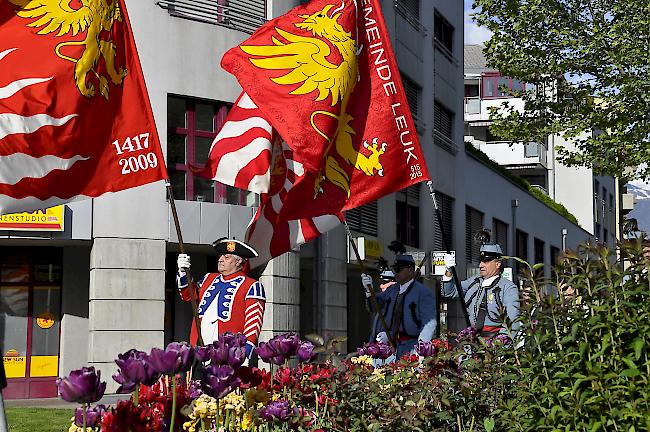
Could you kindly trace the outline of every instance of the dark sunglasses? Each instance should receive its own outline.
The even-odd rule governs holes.
[[[479,261],[485,263],[493,261],[497,259],[497,257],[493,257],[485,256],[487,257],[481,257]]]

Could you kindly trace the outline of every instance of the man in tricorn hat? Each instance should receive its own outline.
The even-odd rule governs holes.
[[[509,280],[501,276],[503,269],[502,250],[498,244],[483,244],[480,249],[480,277],[467,279],[461,283],[471,325],[479,330],[482,336],[490,337],[502,332],[514,338],[514,334],[510,334],[504,322],[504,312],[510,322],[511,330],[516,330],[520,325],[518,320],[520,313],[520,306],[519,293],[515,284]],[[454,254],[445,254],[445,260],[446,272],[442,279],[443,283],[442,295],[449,298],[458,298],[458,291],[452,279],[451,267],[456,265]]]
[[[397,343],[397,358],[409,353],[419,340],[430,341],[434,334],[437,324],[435,317],[437,309],[435,297],[433,291],[416,280],[415,262],[412,256],[407,254],[397,254],[393,266],[394,278],[395,282],[377,295],[377,300],[388,329],[389,334],[382,326],[379,317],[375,319],[371,337],[375,337],[378,341],[387,342],[391,339]],[[368,303],[371,295],[369,289],[372,284],[372,278],[368,275],[362,273],[362,282],[366,290],[366,295]]]
[[[218,273],[207,273],[198,284],[199,289],[194,298],[199,298],[198,311],[203,342],[207,345],[218,339],[221,334],[227,332],[244,334],[247,340],[246,351],[249,356],[256,345],[261,328],[266,298],[264,289],[261,283],[245,275],[243,271],[245,261],[259,255],[252,247],[241,241],[224,238],[212,243],[218,255]],[[187,275],[190,267],[190,259],[188,254],[179,254],[178,262],[177,284],[182,300],[190,301],[190,292]],[[190,340],[193,346],[197,344],[196,325],[192,324]]]

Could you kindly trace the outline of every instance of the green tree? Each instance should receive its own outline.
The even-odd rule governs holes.
[[[650,2],[646,0],[474,0],[474,6],[478,11],[474,16],[477,24],[490,30],[494,36],[486,43],[485,54],[489,65],[505,75],[536,85],[536,90],[517,94],[525,100],[525,110],[517,110],[507,103],[492,111],[494,133],[504,138],[519,141],[536,141],[545,136],[557,134],[575,142],[576,149],[558,149],[560,160],[567,165],[592,167],[598,174],[610,174],[628,178],[650,179],[650,99]]]

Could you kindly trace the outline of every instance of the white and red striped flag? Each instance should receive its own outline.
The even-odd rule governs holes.
[[[259,252],[259,256],[251,261],[251,266],[255,267],[317,237],[340,224],[342,217],[330,214],[293,220],[287,220],[279,216],[283,205],[291,196],[291,190],[306,176],[303,164],[295,159],[293,151],[282,140],[258,108],[246,94],[242,93],[229,113],[225,123],[213,142],[206,167],[195,174],[229,185],[260,194],[261,202],[256,214],[248,227],[245,239]]]

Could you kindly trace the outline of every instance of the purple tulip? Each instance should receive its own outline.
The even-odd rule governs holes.
[[[301,342],[297,333],[293,332],[288,332],[274,337],[265,343],[260,343],[256,350],[259,357],[265,362],[274,364],[281,365],[287,360],[297,354],[298,348]]]
[[[192,380],[190,383],[189,389],[188,391],[190,399],[196,399],[202,395],[203,393],[201,386],[201,381],[199,380]]]
[[[456,339],[459,343],[462,340],[471,340],[475,339],[478,333],[477,329],[473,327],[467,327],[459,332]]]
[[[282,334],[275,337],[270,340],[269,343],[274,344],[278,353],[285,356],[287,359],[295,355],[301,342],[298,334],[294,332],[287,332],[289,333]]]
[[[300,342],[297,352],[297,357],[300,362],[309,362],[315,359],[317,355],[314,351],[315,347],[312,342],[306,341]]]
[[[237,346],[228,346],[223,340],[218,340],[213,343],[212,356],[211,355],[212,364],[217,365],[228,365],[234,368],[240,367],[244,362],[246,358],[246,352],[245,347],[236,345]]]
[[[116,392],[121,394],[133,392],[141,383],[147,386],[151,386],[157,382],[160,376],[148,363],[148,356],[144,352],[132,349],[122,354],[119,354],[115,362],[120,369],[118,374],[113,375],[113,379],[120,385]]]
[[[246,337],[240,333],[234,334],[230,332],[227,332],[219,336],[219,340],[226,346],[231,347],[229,348],[235,347],[239,347],[244,348],[247,342]]]
[[[101,422],[102,417],[106,411],[105,405],[98,405],[93,408],[86,408],[86,428],[94,428],[99,426]],[[79,427],[83,427],[83,407],[79,407],[75,409],[74,424]]]
[[[230,366],[226,365],[222,366],[215,365],[211,365],[204,369],[203,387],[203,391],[207,394],[217,399],[225,396],[237,388],[238,388],[242,381],[235,375],[235,370]]]
[[[101,399],[106,388],[106,382],[101,382],[101,372],[97,370],[92,366],[72,371],[68,377],[57,379],[57,386],[60,394],[63,399],[69,402],[86,403],[92,403]]]
[[[260,410],[259,414],[262,419],[269,421],[279,420],[280,421],[287,421],[291,415],[292,411],[289,404],[289,401],[285,400],[276,400],[268,403],[265,407]]]
[[[357,353],[361,356],[366,355],[376,359],[380,359],[384,360],[394,353],[394,349],[389,345],[385,343],[381,342],[371,342],[369,343],[364,343],[363,347],[357,349]]]
[[[417,354],[423,357],[434,357],[437,351],[437,347],[430,341],[420,341],[415,345],[415,350]]]
[[[196,361],[200,362],[198,363],[203,363],[212,359],[213,352],[213,348],[214,349],[212,345],[206,345],[208,346],[204,346],[196,347],[194,351]]]
[[[149,363],[153,368],[157,372],[164,375],[173,375],[188,371],[192,365],[194,357],[194,350],[186,343],[171,342],[164,350],[157,348],[153,348],[149,356]]]
[[[277,352],[274,346],[271,345],[270,342],[262,342],[254,349],[258,355],[264,362],[278,365],[282,365],[285,361],[285,357]]]

